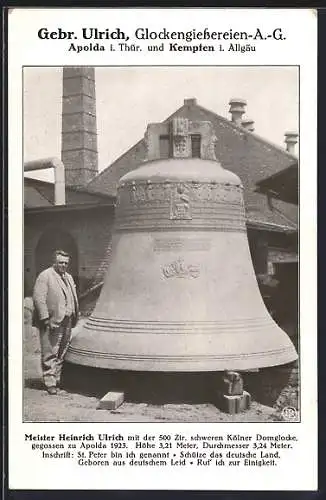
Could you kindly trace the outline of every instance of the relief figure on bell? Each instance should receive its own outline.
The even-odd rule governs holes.
[[[185,187],[182,185],[178,185],[175,191],[174,195],[171,199],[171,219],[192,219],[191,214],[190,199],[185,191]]]

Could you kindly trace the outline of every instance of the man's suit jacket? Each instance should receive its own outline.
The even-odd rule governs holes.
[[[65,286],[61,277],[52,266],[39,274],[35,283],[33,295],[34,304],[37,312],[37,316],[39,320],[50,319],[50,326],[53,327],[59,326],[65,316],[66,309]],[[72,319],[72,326],[75,326],[78,316],[78,302],[74,280],[70,274],[65,273],[65,276],[71,289],[75,304],[75,309],[76,313]]]

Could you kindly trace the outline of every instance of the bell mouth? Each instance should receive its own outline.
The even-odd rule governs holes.
[[[248,321],[220,322],[222,321],[192,322],[133,321],[103,318],[91,316],[73,340],[69,348],[66,360],[73,363],[100,368],[120,370],[164,372],[203,372],[233,370],[248,370],[287,364],[295,361],[298,357],[294,347],[288,336],[269,317]]]

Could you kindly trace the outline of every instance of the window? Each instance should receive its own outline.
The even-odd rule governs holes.
[[[200,158],[201,156],[201,136],[198,134],[193,134],[195,135],[191,135],[191,147],[192,155],[190,155],[194,158]]]

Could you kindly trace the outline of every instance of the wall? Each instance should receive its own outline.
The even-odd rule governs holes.
[[[42,213],[28,213],[25,216],[25,226],[24,230],[25,252],[24,272],[25,278],[25,295],[29,295],[33,287],[37,274],[35,254],[38,242],[44,231],[50,231],[54,234],[58,231],[63,231],[69,233],[75,241],[78,255],[78,264],[79,292],[83,291],[94,282],[98,274],[99,269],[104,267],[103,261],[107,252],[107,248],[110,242],[113,219],[113,207],[98,207],[80,210],[49,212],[45,211]]]

